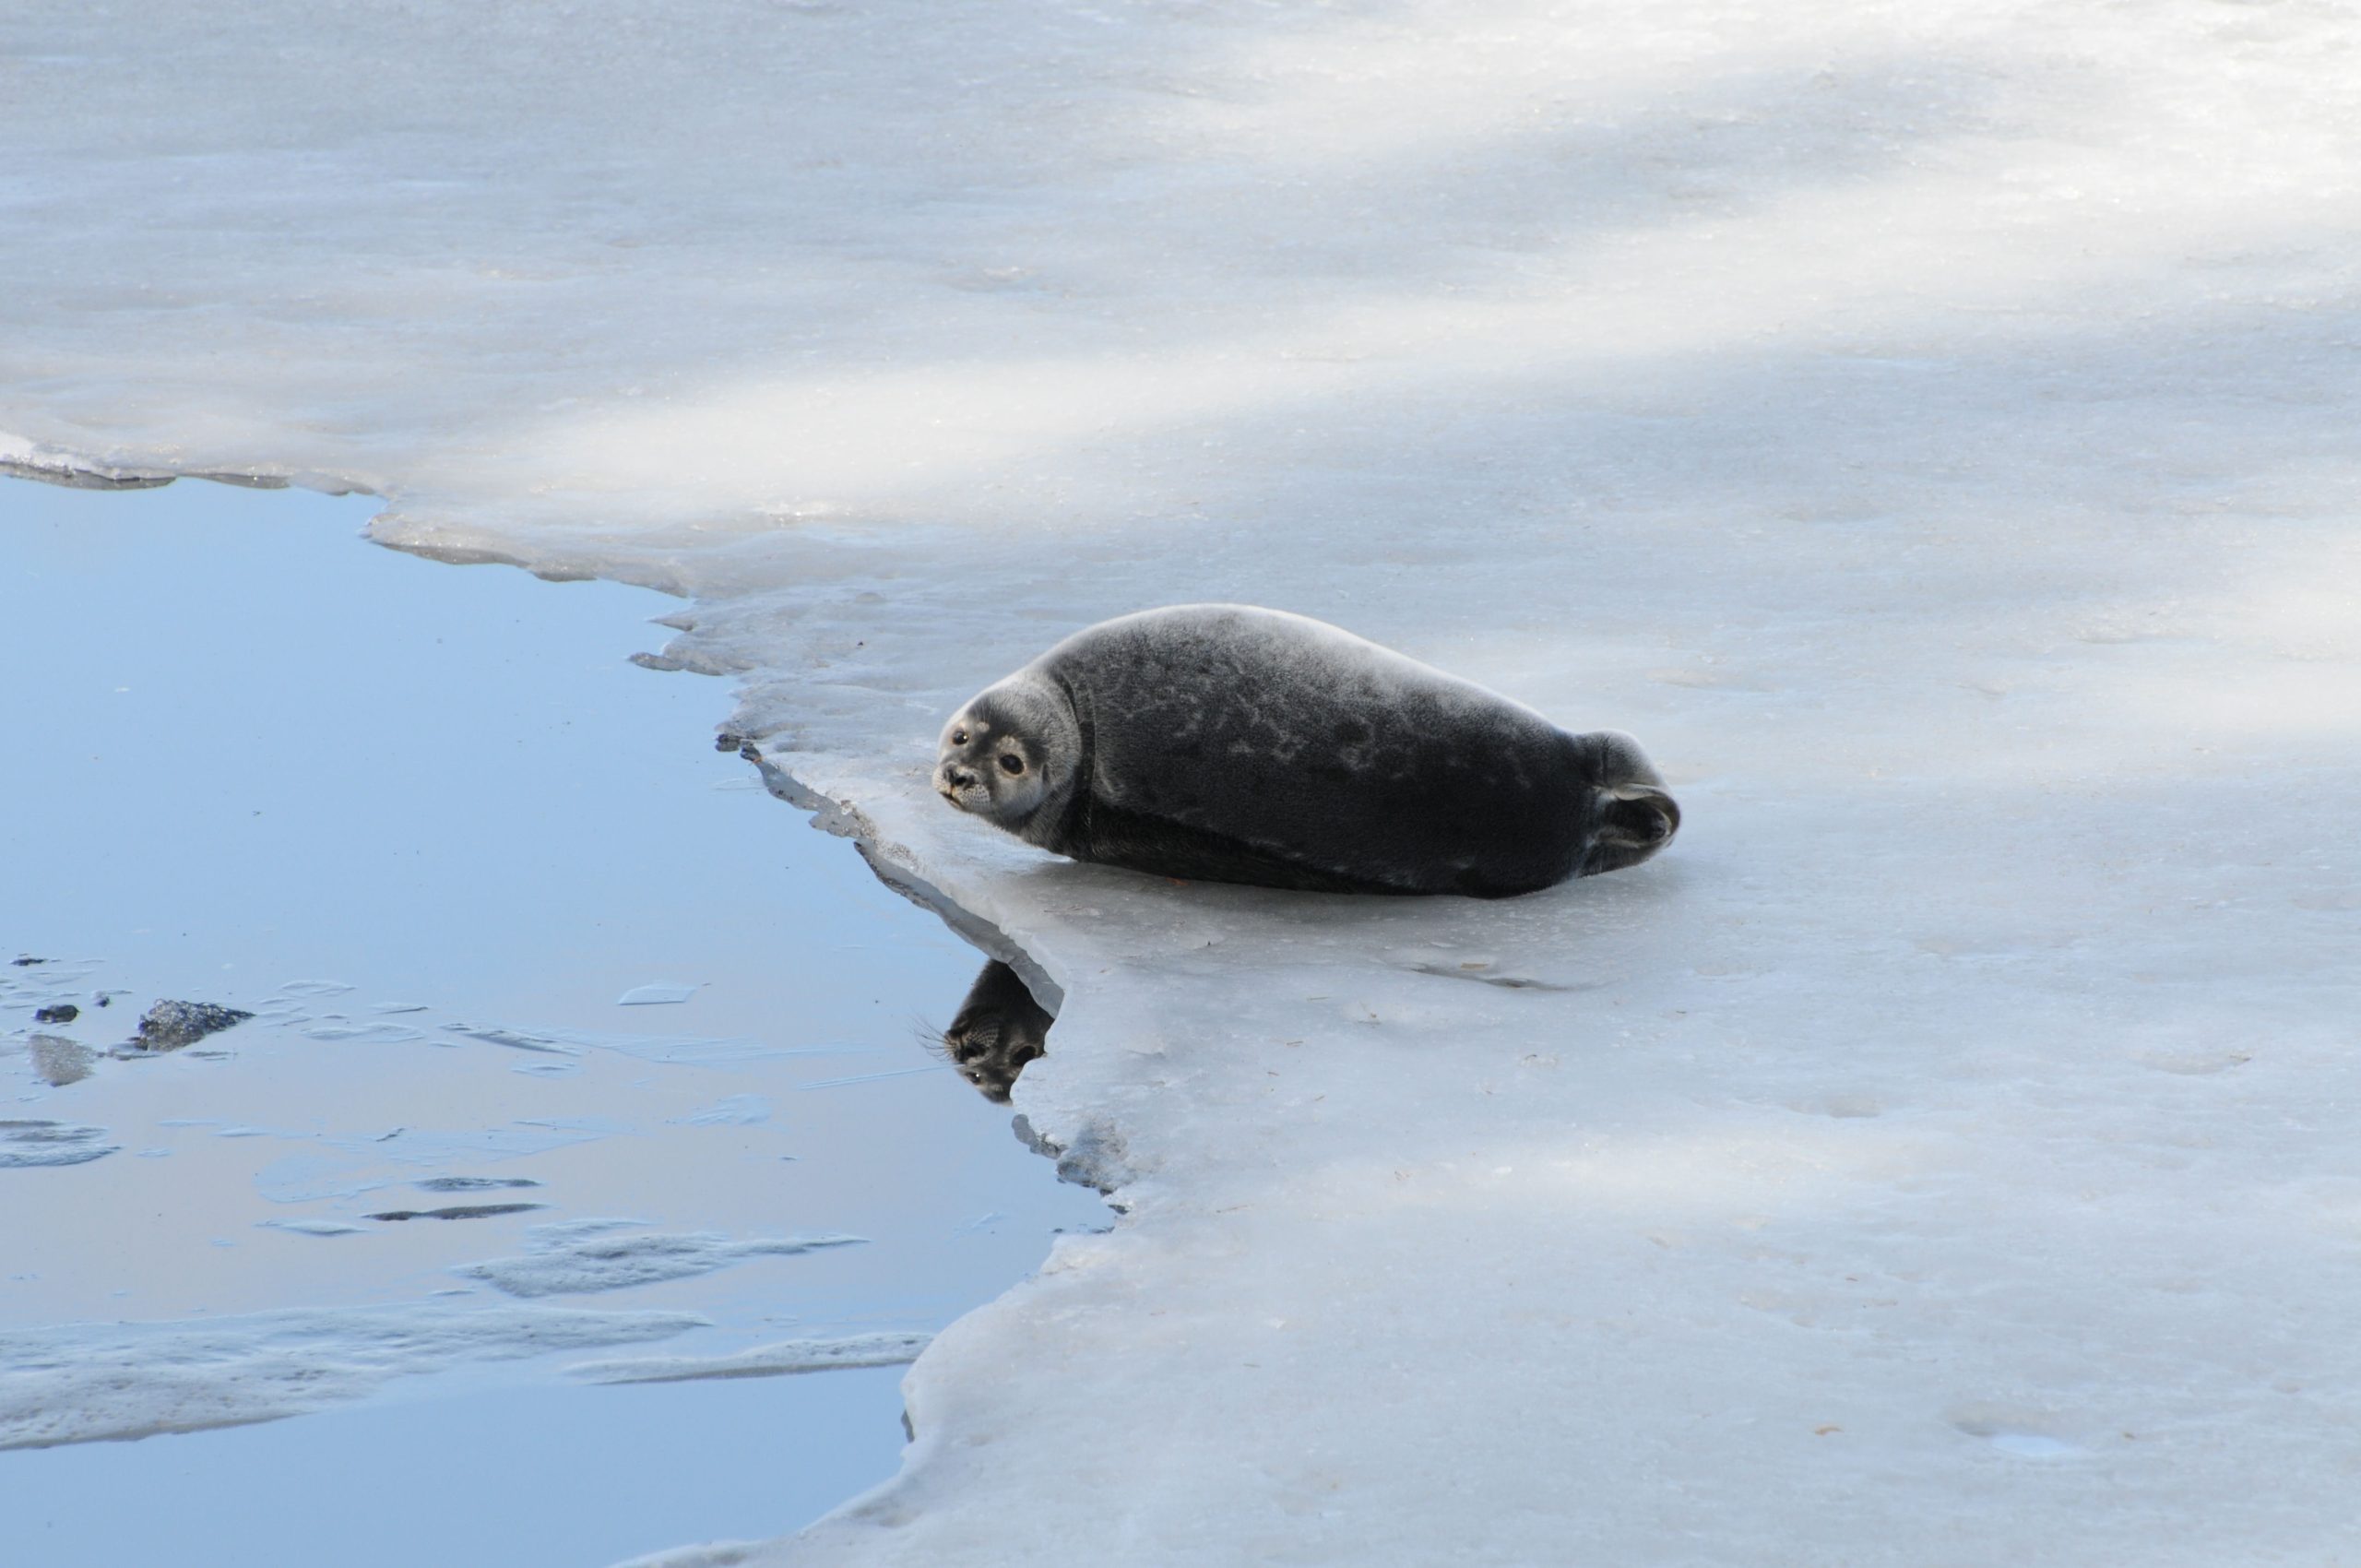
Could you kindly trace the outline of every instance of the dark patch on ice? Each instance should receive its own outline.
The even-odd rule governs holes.
[[[1602,982],[1567,983],[1548,981],[1522,976],[1486,974],[1465,966],[1454,967],[1438,963],[1420,963],[1406,966],[1415,972],[1446,978],[1472,980],[1496,987],[1513,990],[1530,990],[1549,992],[1568,992],[1597,989]]]
[[[1026,1065],[1045,1054],[1047,1037],[1055,1017],[1037,1001],[1018,972],[996,958],[985,964],[952,1022],[936,1039],[937,1049],[979,1092],[995,1103],[1008,1103],[1014,1084]]]
[[[50,961],[46,958],[30,956],[20,956],[12,961],[13,967],[28,967],[41,965]]]
[[[119,1151],[119,1146],[101,1142],[107,1135],[104,1128],[41,1120],[0,1120],[0,1170],[68,1166],[92,1161]]]
[[[419,1219],[451,1220],[475,1219],[544,1209],[550,1206],[538,1203],[503,1203],[448,1206],[426,1210],[405,1209],[368,1214],[365,1218],[374,1221],[403,1222]]]
[[[36,1022],[43,1024],[63,1024],[74,1022],[79,1016],[80,1009],[73,1004],[60,1004],[38,1009],[34,1016]]]
[[[274,1229],[313,1237],[329,1237],[362,1233],[363,1228],[331,1219],[320,1218],[304,1218],[290,1220],[266,1220],[257,1222],[257,1228]]]
[[[491,1178],[469,1176],[445,1176],[421,1180],[412,1184],[419,1190],[436,1193],[447,1193],[533,1188],[540,1186],[541,1182],[528,1178]]]
[[[252,1018],[252,1012],[207,1004],[165,1000],[154,1004],[141,1018],[131,1045],[141,1051],[153,1052],[178,1050]]]

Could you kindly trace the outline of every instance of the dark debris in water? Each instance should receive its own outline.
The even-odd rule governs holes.
[[[164,1051],[181,1049],[254,1017],[254,1013],[208,1004],[165,1000],[154,1004],[142,1017],[131,1044],[141,1051]]]
[[[12,961],[14,967],[30,967],[48,963],[48,959],[37,956],[20,956]]]
[[[418,1219],[453,1220],[482,1218],[541,1209],[550,1206],[535,1203],[507,1203],[452,1206],[425,1210],[397,1210],[370,1214],[364,1218],[376,1221],[401,1222]]]
[[[36,1022],[43,1024],[61,1024],[71,1023],[79,1016],[79,1007],[71,1004],[59,1004],[38,1009],[34,1016]]]
[[[541,1182],[534,1179],[518,1177],[498,1178],[466,1176],[445,1176],[421,1180],[412,1184],[419,1190],[438,1193],[468,1192],[540,1187]]]

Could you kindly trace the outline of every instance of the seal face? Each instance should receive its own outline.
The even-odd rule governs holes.
[[[1644,861],[1675,836],[1680,814],[1638,742],[1619,731],[1571,734],[1522,705],[1315,620],[1256,607],[1206,603],[1120,616],[1077,634],[970,700],[943,729],[933,783],[950,803],[1042,848],[1074,858],[1176,877],[1321,891],[1505,897]]]
[[[994,959],[984,966],[951,1024],[940,1035],[940,1048],[964,1077],[991,1101],[1007,1103],[1015,1081],[1028,1063],[1043,1055],[1053,1016],[1038,1003],[1014,969]]]

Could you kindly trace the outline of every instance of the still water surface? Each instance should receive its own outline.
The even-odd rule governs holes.
[[[785,1340],[934,1329],[1030,1272],[1054,1229],[1103,1227],[1106,1211],[1011,1138],[1006,1117],[919,1045],[922,1026],[947,1022],[975,977],[977,956],[763,792],[747,765],[711,744],[728,694],[702,679],[631,668],[668,601],[636,590],[424,563],[355,540],[371,502],[189,483],[117,495],[0,482],[0,1120],[94,1129],[82,1146],[115,1151],[77,1164],[0,1169],[0,1423],[34,1332],[63,1324],[216,1325],[232,1363],[266,1313],[314,1308],[415,1314],[426,1325],[515,1308],[701,1319],[584,1350],[386,1357],[328,1324],[305,1347],[352,1389],[288,1420],[137,1440],[0,1451],[0,1559],[42,1564],[599,1564],[683,1540],[779,1534],[891,1473],[901,1441],[896,1367],[728,1381],[584,1386],[565,1367],[620,1356],[715,1356]],[[180,1051],[117,1058],[145,1008],[162,998],[234,1006],[256,1016]],[[53,1083],[65,1044],[89,1075]],[[131,1420],[154,1372],[130,1368]],[[387,1220],[488,1205],[511,1212]],[[862,1239],[790,1254],[788,1242]]]

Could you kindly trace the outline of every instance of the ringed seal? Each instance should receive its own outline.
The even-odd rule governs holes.
[[[1043,1055],[1054,1016],[1039,1004],[1014,968],[996,959],[985,964],[951,1024],[939,1035],[939,1047],[963,1076],[990,1100],[1008,1103],[1014,1082],[1028,1063]]]
[[[1673,838],[1680,813],[1636,741],[1619,731],[1571,734],[1524,706],[1311,618],[1251,606],[1201,603],[1145,611],[1087,627],[974,697],[943,729],[933,784],[947,802],[1036,845],[1068,857],[1175,877],[1316,891],[1507,897],[1643,862]]]

